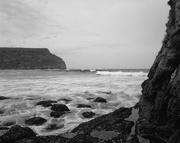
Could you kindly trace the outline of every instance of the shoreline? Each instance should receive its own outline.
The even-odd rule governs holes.
[[[141,138],[138,137],[135,127],[136,126],[136,122],[138,118],[138,109],[134,107],[128,108],[127,108],[122,107],[112,112],[95,118],[87,122],[80,124],[68,133],[56,135],[52,135],[44,136],[34,135],[31,137],[25,137],[12,140],[11,141],[11,142],[22,143],[49,143],[49,141],[53,141],[53,143],[57,143],[60,141],[64,143],[73,143],[87,142],[85,141],[90,142],[90,141],[94,143],[97,142],[109,142],[109,141],[113,142],[121,141],[125,141],[129,143],[142,143],[142,140],[147,141],[144,143],[148,143],[148,140]],[[0,137],[0,140],[2,140],[2,143],[6,143],[8,140],[5,139],[11,139],[14,134],[20,134],[17,132],[12,132],[13,128],[18,126],[16,125],[10,128],[7,132]],[[22,129],[26,128],[28,127],[18,127]]]

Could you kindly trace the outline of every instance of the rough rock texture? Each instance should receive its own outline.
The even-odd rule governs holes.
[[[58,112],[71,111],[69,109],[66,105],[62,104],[54,104],[53,106],[52,104],[51,110],[54,111]]]
[[[37,135],[29,128],[27,127],[22,127],[18,125],[16,125],[11,128],[4,134],[0,137],[0,142],[3,143],[12,143],[18,140],[25,138],[33,137]]]
[[[52,136],[37,136],[36,137],[34,133],[29,133],[29,129],[26,131],[22,132],[22,131],[18,133],[18,137],[15,136],[15,140],[14,138],[14,134],[16,134],[15,127],[11,127],[7,133],[6,133],[0,137],[0,143],[53,143],[104,143],[139,143],[139,141],[136,135],[135,134],[131,135],[132,129],[135,125],[133,121],[128,120],[128,118],[131,114],[132,112],[132,108],[125,108],[123,107],[118,109],[113,112],[96,118],[90,121],[81,124],[75,128],[70,132],[62,135]],[[62,125],[51,124],[46,127],[46,130],[55,130],[63,127],[63,123]],[[1,140],[5,138],[3,137],[6,137],[6,139],[11,139],[11,141],[9,142],[5,142],[8,140]],[[177,138],[173,138],[174,140]],[[27,136],[24,135],[29,135]]]
[[[169,20],[166,25],[167,29],[166,31],[166,35],[164,39],[162,47],[155,60],[154,63],[149,72],[147,80],[143,82],[142,86],[143,90],[142,91],[142,95],[139,103],[140,109],[139,113],[140,117],[137,123],[138,131],[139,135],[151,139],[159,141],[154,141],[158,143],[164,142],[171,143],[171,142],[176,143],[180,142],[180,132],[179,134],[180,126],[180,0],[170,0],[168,3],[171,7],[169,15]]]
[[[127,118],[131,115],[132,111],[132,109],[130,108],[125,108],[121,107],[123,108],[118,109],[113,112],[96,118],[88,122],[83,123],[74,129],[73,129],[71,133],[73,133],[76,135],[67,143],[101,143],[99,142],[106,143],[126,143],[127,140],[129,135],[131,132],[131,128],[133,127],[134,123],[131,121],[127,121],[126,118]]]
[[[54,55],[50,53],[48,49],[44,48],[0,48],[0,69],[66,69],[66,65],[65,63],[61,58]]]

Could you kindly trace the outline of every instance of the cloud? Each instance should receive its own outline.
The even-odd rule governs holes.
[[[38,34],[38,30],[40,33],[41,27],[41,23],[46,20],[46,17],[42,15],[37,11],[33,10],[31,7],[19,0],[1,0],[0,3],[0,9],[1,17],[2,21],[0,25],[1,25],[1,34],[4,36],[12,36],[10,35],[19,36],[24,36]]]

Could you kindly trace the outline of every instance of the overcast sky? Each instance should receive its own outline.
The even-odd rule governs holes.
[[[66,63],[68,68],[92,68],[150,68],[159,50],[160,50],[162,41],[165,34],[165,24],[167,20],[169,8],[167,4],[167,0],[0,0],[0,46],[25,47],[48,48],[53,53],[63,58]]]

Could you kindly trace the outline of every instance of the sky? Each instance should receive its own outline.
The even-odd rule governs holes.
[[[125,68],[150,68],[159,50],[160,50],[165,33],[165,24],[167,20],[169,8],[167,4],[167,0],[0,0],[0,47],[16,47],[39,48],[47,48],[54,54],[62,58],[66,62],[67,68],[71,69],[76,68],[85,69],[108,68],[116,68],[120,69]]]

